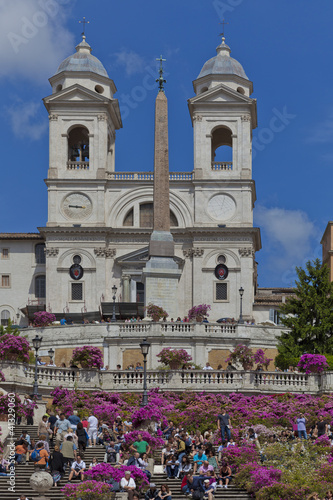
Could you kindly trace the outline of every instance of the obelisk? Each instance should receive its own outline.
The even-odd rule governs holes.
[[[181,273],[174,258],[174,241],[170,231],[170,208],[169,185],[169,157],[168,134],[168,104],[164,89],[163,67],[162,65],[163,59],[161,55],[160,62],[159,90],[155,105],[155,131],[154,164],[153,223],[153,231],[151,235],[149,246],[149,259],[143,273],[145,288],[145,305],[152,303],[163,307],[168,313],[170,318],[178,318],[178,283]]]

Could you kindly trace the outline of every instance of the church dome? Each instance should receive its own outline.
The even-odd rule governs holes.
[[[78,71],[82,72],[86,71],[94,73],[104,77],[108,78],[107,72],[102,63],[94,56],[91,53],[92,50],[90,46],[85,40],[85,36],[83,36],[82,42],[76,46],[76,53],[66,58],[59,66],[57,70],[56,75],[64,71]]]
[[[203,67],[197,79],[204,77],[208,75],[236,75],[240,77],[249,80],[241,64],[237,60],[233,59],[230,55],[231,50],[229,46],[225,44],[225,40],[226,39],[222,38],[222,42],[217,48],[217,55],[206,62]]]

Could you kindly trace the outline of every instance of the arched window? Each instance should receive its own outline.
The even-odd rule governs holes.
[[[36,264],[45,264],[46,260],[45,253],[45,244],[37,244],[35,247],[35,260]]]
[[[213,168],[220,170],[232,170],[232,134],[231,130],[226,127],[221,126],[214,130],[212,134],[212,164]]]
[[[76,165],[75,168],[88,168],[89,162],[89,132],[87,128],[82,126],[77,126],[70,131],[68,137],[68,163],[69,167]]]
[[[134,222],[134,213],[133,208],[129,210],[124,219],[123,226],[127,227],[132,226],[133,226]]]
[[[144,203],[140,205],[140,227],[151,228],[153,227],[153,203]],[[173,227],[178,227],[178,221],[174,213],[170,210],[170,226]]]
[[[7,326],[10,318],[10,312],[7,310],[2,310],[1,313],[1,325],[6,326]]]
[[[45,298],[46,296],[46,279],[45,275],[37,275],[35,279],[35,297],[38,298]]]

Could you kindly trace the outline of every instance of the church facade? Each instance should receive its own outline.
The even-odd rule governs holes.
[[[123,127],[114,83],[99,60],[91,54],[91,48],[84,37],[74,54],[63,61],[50,81],[52,93],[43,100],[49,116],[49,167],[46,182],[48,193],[48,223],[35,234],[0,233],[0,311],[2,325],[9,319],[23,326],[27,324],[33,311],[42,308],[59,315],[78,317],[92,313],[110,316],[114,293],[117,306],[117,317],[123,319],[127,312],[132,315],[143,314],[145,299],[143,271],[148,259],[148,246],[153,224],[153,173],[136,171],[118,172],[116,162],[116,131]],[[253,211],[256,198],[255,183],[252,177],[252,131],[257,125],[256,99],[252,99],[253,86],[240,63],[230,56],[230,49],[223,39],[217,50],[217,55],[205,63],[199,75],[193,82],[194,94],[187,102],[193,129],[194,161],[193,170],[188,172],[170,172],[170,224],[175,246],[175,257],[180,273],[177,295],[177,316],[184,317],[192,306],[204,303],[211,305],[210,321],[221,318],[239,318],[241,306],[244,320],[250,322],[268,319],[269,313],[261,303],[257,314],[255,301],[257,282],[255,254],[261,249],[260,229],[253,227]]]

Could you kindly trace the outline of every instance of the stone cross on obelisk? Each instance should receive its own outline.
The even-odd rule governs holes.
[[[155,141],[154,162],[153,227],[149,245],[149,260],[143,272],[143,276],[145,284],[145,305],[152,303],[163,307],[171,317],[178,318],[178,281],[181,275],[174,257],[174,241],[170,231],[170,207],[169,184],[169,157],[168,134],[168,104],[164,89],[165,81],[163,77],[162,56],[160,62],[159,91],[156,99],[155,110]]]

